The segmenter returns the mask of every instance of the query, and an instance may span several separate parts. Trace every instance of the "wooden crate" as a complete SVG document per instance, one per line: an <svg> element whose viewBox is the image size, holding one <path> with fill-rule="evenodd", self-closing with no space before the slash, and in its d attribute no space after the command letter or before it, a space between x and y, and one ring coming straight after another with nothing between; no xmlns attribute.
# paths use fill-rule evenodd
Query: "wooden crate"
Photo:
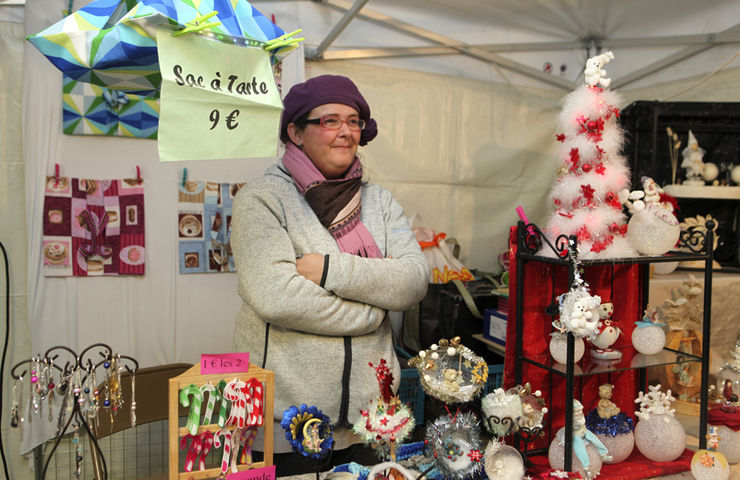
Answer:
<svg viewBox="0 0 740 480"><path fill-rule="evenodd" d="M250 363L248 373L238 373L201 375L200 364L198 363L184 373L169 380L169 480L178 480L218 478L221 468L214 468L189 472L178 472L179 464L179 447L180 439L188 433L186 427L179 427L178 409L179 405L179 394L181 389L191 384L201 386L209 381L215 385L223 379L228 382L236 378L245 381L251 378L255 378L262 382L264 390L263 405L263 424L264 442L264 452L263 461L254 463L250 465L238 465L239 470L243 470L271 466L273 462L273 435L274 375L272 371L262 369ZM198 433L209 430L215 433L219 428L217 424L199 425ZM236 427L227 427L232 429Z"/></svg>

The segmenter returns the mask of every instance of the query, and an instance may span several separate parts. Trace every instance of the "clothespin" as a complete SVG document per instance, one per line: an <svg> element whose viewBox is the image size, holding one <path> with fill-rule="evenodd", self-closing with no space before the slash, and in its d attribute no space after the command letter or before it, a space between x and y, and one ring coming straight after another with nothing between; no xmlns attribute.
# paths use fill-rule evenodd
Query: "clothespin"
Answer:
<svg viewBox="0 0 740 480"><path fill-rule="evenodd" d="M301 32L302 28L275 38L266 42L263 48L267 51L269 51L287 46L292 46L305 39L303 37L299 38L291 38L295 35Z"/></svg>
<svg viewBox="0 0 740 480"><path fill-rule="evenodd" d="M187 168L183 168L182 182L181 185L184 188L186 184L187 178Z"/></svg>
<svg viewBox="0 0 740 480"><path fill-rule="evenodd" d="M221 22L206 23L206 21L219 13L217 11L213 11L213 12L203 15L196 16L194 20L190 22L186 22L186 26L182 29L178 30L173 33L173 37L177 37L185 34L198 32L207 28L213 27L221 25Z"/></svg>
<svg viewBox="0 0 740 480"><path fill-rule="evenodd" d="M54 183L55 188L59 186L58 185L60 180L60 167L58 163L56 163L55 166L55 185Z"/></svg>
<svg viewBox="0 0 740 480"><path fill-rule="evenodd" d="M516 211L520 218L525 224L530 226L527 227L528 232L532 235L536 235L535 234L534 228L530 225L529 224L529 220L525 214L522 206L516 206Z"/></svg>
<svg viewBox="0 0 740 480"><path fill-rule="evenodd" d="M137 181L139 185L141 185L143 180L141 176L140 166L138 164L136 167L137 177Z"/></svg>

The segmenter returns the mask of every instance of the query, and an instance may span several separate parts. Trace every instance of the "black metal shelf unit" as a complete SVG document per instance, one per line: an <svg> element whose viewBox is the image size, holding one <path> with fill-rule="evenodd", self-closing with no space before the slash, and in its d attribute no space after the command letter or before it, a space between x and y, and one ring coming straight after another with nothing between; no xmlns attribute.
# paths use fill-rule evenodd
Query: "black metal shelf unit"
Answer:
<svg viewBox="0 0 740 480"><path fill-rule="evenodd" d="M523 363L527 363L564 378L566 383L564 468L568 471L572 470L573 403L575 394L575 378L613 371L630 370L639 370L639 381L642 389L646 391L647 381L646 367L691 361L701 362L699 449L706 448L710 334L711 326L711 297L713 249L705 247L713 245L713 221L706 223L706 233L699 231L682 232L682 243L690 248L693 252L670 252L662 256L609 259L580 260L584 268L594 265L617 265L640 264L642 284L642 311L647 308L649 285L649 263L698 260L704 262L703 332L701 357L687 355L668 348L654 355L624 355L629 361L616 362L610 366L592 367L586 359L582 360L583 368L574 363L575 337L571 332L567 333L567 361L565 365L554 364L543 356L528 357L523 354L523 335L516 334L515 347L515 383L522 384ZM517 229L516 328L517 333L523 331L523 310L524 304L525 266L526 262L542 262L565 266L568 270L569 286L574 284L574 266L568 259L568 253L577 254L577 237L560 235L553 245L536 225L519 221ZM548 256L538 254L549 249Z"/></svg>

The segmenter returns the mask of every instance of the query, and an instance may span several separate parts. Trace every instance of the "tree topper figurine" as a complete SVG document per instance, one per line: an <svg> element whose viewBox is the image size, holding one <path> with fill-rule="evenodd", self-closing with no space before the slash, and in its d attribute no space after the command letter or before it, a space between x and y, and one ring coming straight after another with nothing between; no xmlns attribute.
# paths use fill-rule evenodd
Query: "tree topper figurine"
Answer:
<svg viewBox="0 0 740 480"><path fill-rule="evenodd" d="M603 53L592 57L587 60L584 75L585 83L590 86L600 86L604 88L608 88L611 82L611 78L606 78L607 72L601 68L614 58L614 55L610 50Z"/></svg>

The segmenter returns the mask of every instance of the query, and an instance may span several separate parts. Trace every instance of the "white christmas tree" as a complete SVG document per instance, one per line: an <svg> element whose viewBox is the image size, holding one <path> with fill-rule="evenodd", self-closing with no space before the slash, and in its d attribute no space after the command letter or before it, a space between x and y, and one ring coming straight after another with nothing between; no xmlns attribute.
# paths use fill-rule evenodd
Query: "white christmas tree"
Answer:
<svg viewBox="0 0 740 480"><path fill-rule="evenodd" d="M558 121L559 133L556 138L561 144L558 150L559 167L557 179L549 197L554 209L546 227L547 235L553 240L561 234L574 235L578 238L579 258L612 258L635 256L634 251L625 237L627 229L626 220L618 194L630 185L629 172L625 158L620 155L624 134L618 122L620 98L617 93L607 90L610 81L601 67L613 57L611 51L588 59L585 73L586 84L567 95Z"/></svg>

